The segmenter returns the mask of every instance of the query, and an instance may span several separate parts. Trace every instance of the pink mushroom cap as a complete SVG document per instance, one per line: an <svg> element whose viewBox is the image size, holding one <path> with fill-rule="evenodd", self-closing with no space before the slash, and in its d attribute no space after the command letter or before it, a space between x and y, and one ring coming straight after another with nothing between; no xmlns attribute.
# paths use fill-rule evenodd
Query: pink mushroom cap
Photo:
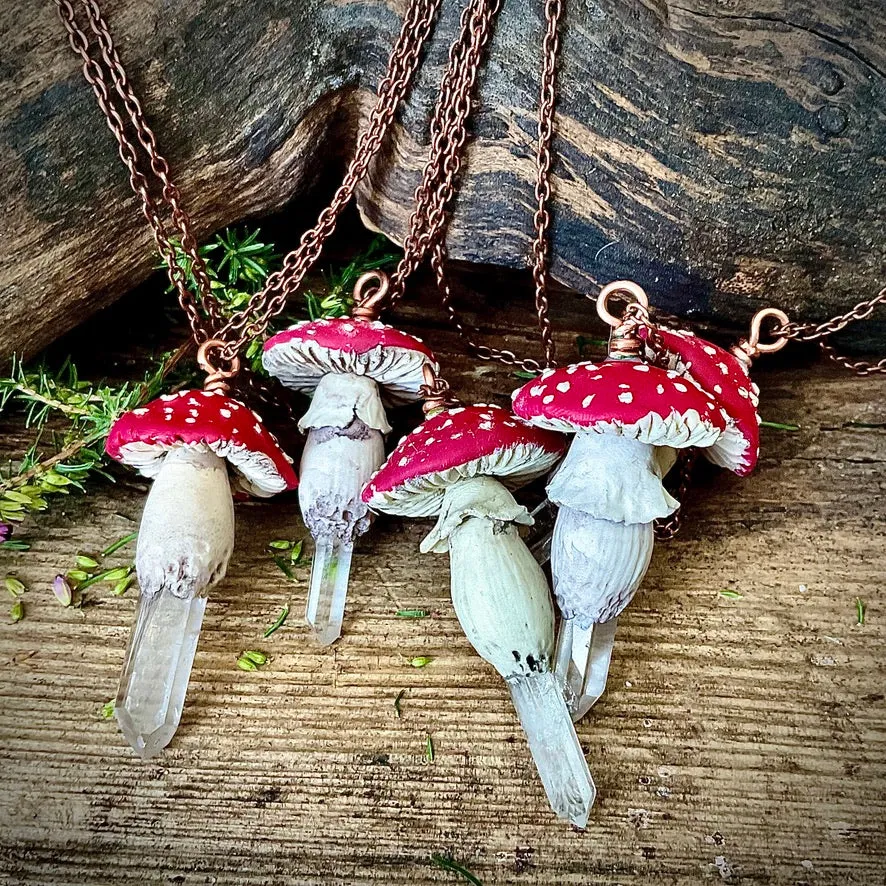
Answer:
<svg viewBox="0 0 886 886"><path fill-rule="evenodd" d="M480 476L494 477L510 488L516 488L549 471L563 455L567 442L563 436L528 425L503 408L492 405L477 404L443 411L429 418L401 441L364 489L363 499L373 510L412 516L433 516L439 513L446 488L460 480Z"/></svg>
<svg viewBox="0 0 886 886"><path fill-rule="evenodd" d="M711 445L724 430L726 423L717 404L690 379L683 378L675 371L666 370L638 361L622 359L595 363L586 361L546 372L513 393L513 407L516 415L535 426L561 432L589 431L622 435L648 444L678 448Z"/></svg>
<svg viewBox="0 0 886 886"><path fill-rule="evenodd" d="M421 340L380 322L344 317L301 322L269 338L264 345L262 360L265 369L288 387L304 392L313 392L323 376L332 373L349 373L370 377L382 388L382 392L392 404L417 401L424 382L423 369L427 364L437 369L432 352Z"/></svg>
<svg viewBox="0 0 886 886"><path fill-rule="evenodd" d="M715 400L722 409L727 422L725 433L704 453L711 461L743 477L754 469L759 455L760 419L758 411L759 389L750 379L747 365L733 354L686 331L673 331L659 327L657 332L665 349L675 358L673 368L683 376L692 379Z"/></svg>
<svg viewBox="0 0 886 886"><path fill-rule="evenodd" d="M240 402L217 391L185 390L174 394L164 395L142 407L123 414L112 426L105 447L109 456L136 469L145 476L155 478L167 452L177 447L204 446L227 460L239 477L239 485L254 496L265 497L299 486L290 458L280 447L274 435L264 426L260 417Z"/></svg>

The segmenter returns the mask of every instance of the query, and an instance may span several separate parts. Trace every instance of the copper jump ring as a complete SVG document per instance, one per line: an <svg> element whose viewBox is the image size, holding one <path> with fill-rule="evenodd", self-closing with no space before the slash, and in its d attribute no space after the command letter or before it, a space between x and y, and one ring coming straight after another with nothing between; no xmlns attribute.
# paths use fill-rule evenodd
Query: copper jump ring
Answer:
<svg viewBox="0 0 886 886"><path fill-rule="evenodd" d="M600 318L610 326L616 328L623 324L624 318L617 317L608 310L608 302L615 295L629 302L632 316L639 320L648 318L649 301L644 289L638 284L632 281L624 280L611 282L602 288L596 300L597 311Z"/></svg>
<svg viewBox="0 0 886 886"><path fill-rule="evenodd" d="M772 307L759 310L752 318L749 337L747 343L753 354L766 353L774 353L780 350L787 344L788 340L786 336L776 334L771 342L763 343L760 340L763 321L774 317L778 322L778 328L782 328L790 322L786 312Z"/></svg>
<svg viewBox="0 0 886 886"><path fill-rule="evenodd" d="M221 351L225 348L226 343L219 339L209 339L200 345L197 354L197 361L199 366L207 375L204 384L204 390L226 392L229 388L227 380L233 377L239 372L240 364L239 356L234 355L230 360L228 369L224 370L216 366L209 358L209 352L217 349Z"/></svg>
<svg viewBox="0 0 886 886"><path fill-rule="evenodd" d="M353 290L354 306L351 317L371 322L377 319L386 300L390 289L390 281L388 275L378 270L370 270L361 275L356 282Z"/></svg>

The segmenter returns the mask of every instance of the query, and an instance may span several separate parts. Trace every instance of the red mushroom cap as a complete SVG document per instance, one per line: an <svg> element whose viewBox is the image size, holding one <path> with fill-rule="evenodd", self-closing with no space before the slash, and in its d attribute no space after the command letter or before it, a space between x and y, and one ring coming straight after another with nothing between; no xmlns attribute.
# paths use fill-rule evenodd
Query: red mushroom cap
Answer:
<svg viewBox="0 0 886 886"><path fill-rule="evenodd" d="M532 427L498 406L479 404L444 411L431 417L402 440L364 489L363 500L375 510L412 516L433 516L439 512L446 487L462 479L481 476L495 477L510 488L516 488L545 473L560 459L566 449L566 440L562 435Z"/></svg>
<svg viewBox="0 0 886 886"><path fill-rule="evenodd" d="M750 379L747 365L731 353L686 331L676 331L660 328L656 331L663 346L675 358L673 368L682 375L692 379L713 398L725 412L727 426L723 436L704 453L713 462L732 471L742 477L754 470L759 454L759 389Z"/></svg>
<svg viewBox="0 0 886 886"><path fill-rule="evenodd" d="M345 317L302 322L268 339L264 345L262 361L265 369L290 388L305 392L312 392L324 375L337 372L368 376L378 383L392 403L411 402L420 398L420 390L424 384L423 369L425 365L436 366L432 352L421 340L380 322Z"/></svg>
<svg viewBox="0 0 886 886"><path fill-rule="evenodd" d="M290 457L283 452L274 436L262 423L262 419L243 404L217 391L185 390L174 394L164 395L142 407L123 414L112 426L105 447L109 456L137 469L147 477L155 477L167 451L180 446L205 446L228 461L240 477L243 488L255 496L266 497L298 486L298 481Z"/></svg>
<svg viewBox="0 0 886 886"><path fill-rule="evenodd" d="M711 445L724 430L726 423L716 403L690 379L680 377L676 371L667 371L640 361L621 359L599 363L584 362L546 372L516 391L513 396L515 414L536 426L563 432L590 430L600 433L613 433L634 438L643 443L676 448Z"/></svg>

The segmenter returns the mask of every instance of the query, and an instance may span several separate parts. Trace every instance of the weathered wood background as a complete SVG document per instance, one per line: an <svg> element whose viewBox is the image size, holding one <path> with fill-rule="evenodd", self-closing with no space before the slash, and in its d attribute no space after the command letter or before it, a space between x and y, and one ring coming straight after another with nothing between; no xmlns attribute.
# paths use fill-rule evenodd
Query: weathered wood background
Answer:
<svg viewBox="0 0 886 886"><path fill-rule="evenodd" d="M886 379L862 380L802 362L759 364L764 417L802 426L796 434L764 429L762 465L747 481L705 469L688 502L687 527L675 541L658 547L643 589L621 621L608 693L578 730L600 792L587 833L576 833L551 818L502 680L471 651L451 610L446 557L417 555L426 524L382 519L358 548L344 638L331 649L317 650L300 622L308 569L289 584L266 553L269 539L302 536L295 498L238 506L238 544L228 576L211 597L181 729L164 756L145 764L134 757L100 708L114 694L135 599L94 587L82 611L59 607L48 586L56 573L136 527L146 485L122 471L117 486L101 486L25 526L33 551L5 557L1 571L27 583L25 620L13 626L0 617L0 878L15 884L282 884L419 886L460 882L429 864L432 853L449 853L484 883L553 886L729 883L796 886L882 884L886 875L886 474ZM404 326L433 342L458 393L504 404L517 381L506 368L466 361L426 292L399 315ZM510 345L528 351L526 316L507 309L500 294L496 326ZM258 674L238 671L236 656L247 648L264 649L272 659ZM558 324L562 353L571 354L575 333L598 334L600 327ZM286 625L266 641L260 636L287 602L294 609ZM0 429L4 449L21 446L21 427L8 421ZM106 372L130 359L122 347L96 358ZM434 613L426 620L400 621L394 612L416 606ZM82 359L105 335L83 331ZM865 625L856 625L856 597L867 603ZM102 329L126 328L129 320L114 315ZM407 660L418 654L434 660L418 671ZM424 759L428 734L437 752L433 764ZM488 313L482 293L470 302ZM393 702L403 689L401 720Z"/></svg>
<svg viewBox="0 0 886 886"><path fill-rule="evenodd" d="M760 0L740 5L731 0L576 0L567 4L562 65L555 222L555 275L576 289L628 274L648 286L660 306L741 322L761 302L775 302L804 317L829 315L874 292L883 281L886 125L886 6L879 0ZM336 171L352 149L357 126L364 120L403 10L404 0L199 0L122 0L104 4L123 56L203 235L250 215L267 213L302 195L322 173ZM0 101L0 355L36 350L146 277L153 263L150 239L110 137L49 0L0 6L3 53ZM455 258L518 267L524 265L531 229L533 156L542 4L505 0L483 77L466 182L450 235ZM358 199L366 219L397 240L401 236L425 153L430 109L462 3L446 0L422 72L391 142ZM883 324L864 329L872 339L886 341Z"/></svg>

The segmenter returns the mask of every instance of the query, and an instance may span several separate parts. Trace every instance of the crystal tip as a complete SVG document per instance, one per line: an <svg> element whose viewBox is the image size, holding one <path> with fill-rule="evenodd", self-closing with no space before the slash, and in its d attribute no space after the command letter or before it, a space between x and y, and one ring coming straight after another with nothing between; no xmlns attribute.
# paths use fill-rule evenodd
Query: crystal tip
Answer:
<svg viewBox="0 0 886 886"><path fill-rule="evenodd" d="M122 732L127 741L138 756L145 760L155 757L170 743L177 729L177 723L165 722L150 731L142 730L129 711L124 708L116 707L115 716Z"/></svg>

